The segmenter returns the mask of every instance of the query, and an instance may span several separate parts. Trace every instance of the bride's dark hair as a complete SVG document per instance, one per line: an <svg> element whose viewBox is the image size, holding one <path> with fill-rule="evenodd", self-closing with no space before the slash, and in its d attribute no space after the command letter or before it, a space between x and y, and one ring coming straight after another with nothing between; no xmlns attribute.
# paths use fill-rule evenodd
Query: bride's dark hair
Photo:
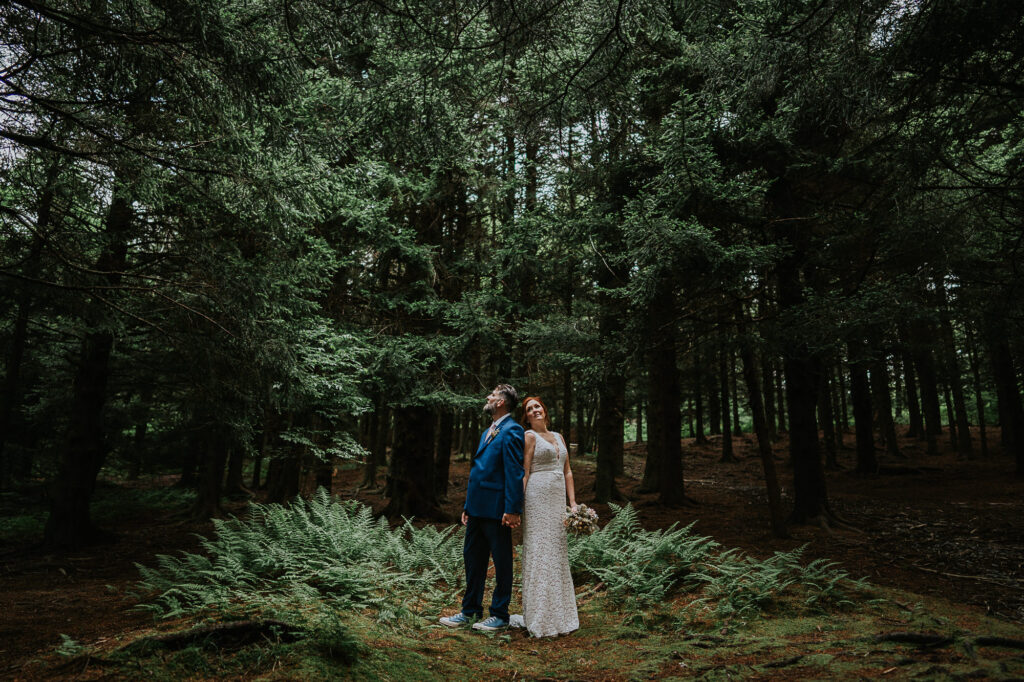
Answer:
<svg viewBox="0 0 1024 682"><path fill-rule="evenodd" d="M528 397L523 400L521 404L523 409L523 419L522 424L529 429L530 425L529 415L526 412L526 407L529 401L537 401L544 410L545 418L545 426L550 426L550 417L548 409L540 397L534 396L532 397Z"/></svg>

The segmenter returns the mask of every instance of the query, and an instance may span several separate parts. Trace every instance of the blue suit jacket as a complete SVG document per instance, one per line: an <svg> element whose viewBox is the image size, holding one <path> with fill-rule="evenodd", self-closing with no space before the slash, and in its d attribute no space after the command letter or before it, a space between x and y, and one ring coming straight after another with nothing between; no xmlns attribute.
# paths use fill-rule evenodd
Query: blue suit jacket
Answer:
<svg viewBox="0 0 1024 682"><path fill-rule="evenodd" d="M509 416L500 423L498 434L488 442L486 430L481 437L477 451L472 461L464 509L469 516L499 519L506 513L521 514L523 509L523 475L524 429Z"/></svg>

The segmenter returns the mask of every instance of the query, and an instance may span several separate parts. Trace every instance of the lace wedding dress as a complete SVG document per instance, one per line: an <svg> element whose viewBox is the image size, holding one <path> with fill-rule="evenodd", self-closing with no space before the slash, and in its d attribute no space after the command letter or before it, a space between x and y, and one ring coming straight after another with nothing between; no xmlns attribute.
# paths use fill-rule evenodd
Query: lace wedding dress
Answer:
<svg viewBox="0 0 1024 682"><path fill-rule="evenodd" d="M531 635L541 637L565 634L578 629L579 625L574 587L569 567L566 530L563 524L566 502L564 467L568 455L562 437L553 434L558 445L553 445L539 434L535 434L536 444L534 450L531 469L525 493L523 523L522 588L523 620Z"/></svg>

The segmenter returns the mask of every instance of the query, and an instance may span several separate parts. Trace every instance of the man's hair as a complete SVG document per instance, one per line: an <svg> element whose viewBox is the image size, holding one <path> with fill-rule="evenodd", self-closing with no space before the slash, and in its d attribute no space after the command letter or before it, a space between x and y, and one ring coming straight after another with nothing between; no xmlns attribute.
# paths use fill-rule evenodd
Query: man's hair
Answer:
<svg viewBox="0 0 1024 682"><path fill-rule="evenodd" d="M503 398L505 406L506 406L510 413L514 412L518 402L518 394L515 388L509 384L499 384L494 390Z"/></svg>

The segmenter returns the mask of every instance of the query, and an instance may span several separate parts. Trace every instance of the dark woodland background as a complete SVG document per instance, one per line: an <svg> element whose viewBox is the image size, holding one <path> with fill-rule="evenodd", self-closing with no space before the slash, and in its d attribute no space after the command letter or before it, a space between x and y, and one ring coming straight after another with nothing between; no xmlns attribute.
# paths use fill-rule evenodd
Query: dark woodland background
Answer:
<svg viewBox="0 0 1024 682"><path fill-rule="evenodd" d="M717 438L725 463L734 458L732 435L752 433L764 466L764 524L782 536L793 523L842 524L830 506L825 474L843 447L856 449L856 471L869 476L899 457L904 434L934 454L949 441L961 458L1003 462L1006 474L1024 475L1024 415L1021 400L1024 203L1024 9L1017 0L696 2L381 2L180 0L12 1L0 8L0 350L0 485L7 495L46 496L45 547L71 550L106 537L89 512L98 477L180 472L179 486L196 488L194 517L218 515L224 499L260 491L263 499L283 502L316 485L328 487L341 460L360 460L364 488L383 486L388 517L443 518L440 502L463 494L448 483L451 462L470 451L485 423L481 399L500 380L542 397L578 455L597 453L594 482L580 500L618 501L624 441L647 443L642 486L668 508L688 503L682 438ZM777 475L770 444L786 433L789 459Z"/></svg>

